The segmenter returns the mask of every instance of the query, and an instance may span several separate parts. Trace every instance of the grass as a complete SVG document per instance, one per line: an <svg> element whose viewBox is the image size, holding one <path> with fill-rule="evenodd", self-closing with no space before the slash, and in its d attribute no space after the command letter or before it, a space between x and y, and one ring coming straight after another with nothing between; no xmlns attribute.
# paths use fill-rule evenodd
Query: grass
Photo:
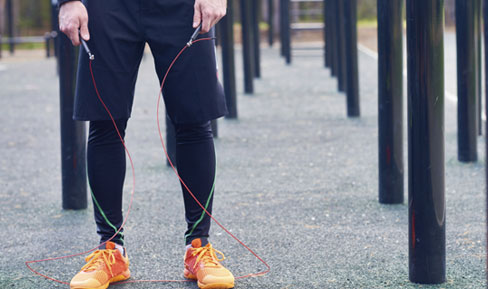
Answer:
<svg viewBox="0 0 488 289"><path fill-rule="evenodd" d="M369 28L373 28L377 27L377 19L375 18L371 18L373 19L359 19L358 22L358 27Z"/></svg>
<svg viewBox="0 0 488 289"><path fill-rule="evenodd" d="M21 43L15 45L15 49L24 50L30 50L41 49L45 49L45 43ZM9 49L9 44L7 43L2 43L1 47L2 51L8 51Z"/></svg>

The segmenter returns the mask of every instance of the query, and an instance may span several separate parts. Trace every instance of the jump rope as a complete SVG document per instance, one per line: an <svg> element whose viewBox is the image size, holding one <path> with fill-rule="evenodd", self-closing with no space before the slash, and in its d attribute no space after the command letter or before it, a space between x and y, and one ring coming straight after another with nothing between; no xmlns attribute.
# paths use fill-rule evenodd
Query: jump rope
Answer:
<svg viewBox="0 0 488 289"><path fill-rule="evenodd" d="M157 111L156 116L159 136L164 153L171 167L181 183L195 201L208 216L221 228L230 236L259 260L267 268L257 273L252 273L236 277L235 279L242 279L252 277L262 276L270 272L271 268L264 260L249 247L233 234L214 217L213 217L195 196L178 173L168 154L164 141L160 125L159 116L159 109L162 96L162 91L167 77L173 66L183 53L187 49L197 42L213 40L215 38L203 38L197 39L201 29L201 24L194 32L190 39L174 58L166 71L161 83L157 101ZM97 250L118 235L124 227L130 213L133 203L135 188L135 171L133 161L123 138L110 111L102 99L97 87L92 67L92 63L96 57L91 52L86 42L80 37L82 45L89 58L89 65L91 76L96 94L100 102L103 106L110 118L122 144L130 162L132 177L132 187L130 195L130 199L126 215L121 226L110 239L92 249L79 253L63 256L43 259L30 261L26 261L25 264L31 272L48 280L69 286L69 282L59 280L41 273L32 268L30 264L57 260L71 258L87 254ZM195 280L129 280L121 282L115 283L111 285L129 283L154 283L158 282L162 283L191 282Z"/></svg>

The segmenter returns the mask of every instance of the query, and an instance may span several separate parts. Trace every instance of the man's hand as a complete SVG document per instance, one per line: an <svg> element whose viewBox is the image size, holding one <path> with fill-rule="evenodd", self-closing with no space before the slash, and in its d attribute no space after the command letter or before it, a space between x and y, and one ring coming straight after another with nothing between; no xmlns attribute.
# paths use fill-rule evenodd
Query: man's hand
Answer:
<svg viewBox="0 0 488 289"><path fill-rule="evenodd" d="M195 0L194 11L193 28L197 28L202 23L201 33L207 33L221 18L225 16L226 12L227 2L226 0Z"/></svg>
<svg viewBox="0 0 488 289"><path fill-rule="evenodd" d="M87 11L85 7L81 1L71 1L61 5L59 13L59 24L60 30L68 36L71 40L73 45L77 46L80 45L79 32L82 38L86 41L88 41L90 37L88 29L88 15Z"/></svg>

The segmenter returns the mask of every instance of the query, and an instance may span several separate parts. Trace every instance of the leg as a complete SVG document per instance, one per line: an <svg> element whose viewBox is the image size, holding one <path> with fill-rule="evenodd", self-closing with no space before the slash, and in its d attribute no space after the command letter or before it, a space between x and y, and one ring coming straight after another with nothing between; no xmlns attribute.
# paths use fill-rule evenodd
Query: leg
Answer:
<svg viewBox="0 0 488 289"><path fill-rule="evenodd" d="M122 210L122 193L126 170L126 160L125 151L120 139L111 120L104 121L90 121L90 127L87 154L87 162L89 183L92 191L92 196L94 207L95 219L97 226L97 232L101 237L101 243L109 240L121 226L123 221ZM116 120L117 128L124 139L127 119ZM122 230L112 241L120 245L125 245Z"/></svg>
<svg viewBox="0 0 488 289"><path fill-rule="evenodd" d="M216 166L215 153L212 132L210 122L206 122L199 124L183 124L175 125L176 131L176 155L178 171L181 177L202 205L211 213L213 197ZM185 215L188 226L185 236L186 244L190 244L193 239L200 238L205 246L209 233L211 219L194 200L186 189L182 186L185 208Z"/></svg>

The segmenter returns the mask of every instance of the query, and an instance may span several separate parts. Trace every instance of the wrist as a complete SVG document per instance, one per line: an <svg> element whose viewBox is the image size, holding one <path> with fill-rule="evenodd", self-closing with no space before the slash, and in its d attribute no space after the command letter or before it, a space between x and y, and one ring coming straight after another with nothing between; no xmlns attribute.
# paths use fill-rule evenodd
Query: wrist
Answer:
<svg viewBox="0 0 488 289"><path fill-rule="evenodd" d="M64 4L68 2L77 1L82 1L80 0L58 0L58 8L59 8Z"/></svg>

